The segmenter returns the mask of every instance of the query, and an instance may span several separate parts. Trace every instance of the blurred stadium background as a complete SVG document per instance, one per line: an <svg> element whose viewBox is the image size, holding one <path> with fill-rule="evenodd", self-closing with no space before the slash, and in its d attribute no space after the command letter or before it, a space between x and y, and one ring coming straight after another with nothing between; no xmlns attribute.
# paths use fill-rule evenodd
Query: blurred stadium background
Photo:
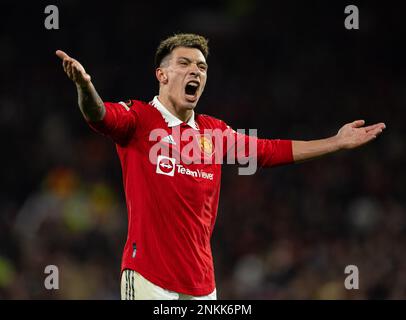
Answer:
<svg viewBox="0 0 406 320"><path fill-rule="evenodd" d="M62 49L83 63L104 101L118 101L129 98L150 100L158 90L153 71L153 55L160 40L176 32L199 32L210 39L209 73L207 88L196 110L223 119L235 128L257 128L260 137L276 138L313 139L334 135L342 124L362 117L369 123L384 121L388 128L382 137L359 150L344 152L312 162L260 171L253 176L238 176L236 167L224 166L219 212L212 242L219 299L405 299L406 292L405 128L404 124L406 99L404 11L400 4L359 2L361 30L349 31L344 28L344 2L273 1L269 3L252 0L184 2L125 1L121 2L87 2L71 0L51 2L59 7L60 30L44 29L45 2L29 2L17 5L7 1L1 3L0 66L1 191L0 196L0 299L118 299L121 255L126 236L127 222L119 162L113 144L87 127L77 107L75 88L64 74L54 50ZM360 273L360 290L344 290L344 267L351 264L358 265ZM44 267L52 264L60 268L60 290L49 291L44 288Z"/></svg>

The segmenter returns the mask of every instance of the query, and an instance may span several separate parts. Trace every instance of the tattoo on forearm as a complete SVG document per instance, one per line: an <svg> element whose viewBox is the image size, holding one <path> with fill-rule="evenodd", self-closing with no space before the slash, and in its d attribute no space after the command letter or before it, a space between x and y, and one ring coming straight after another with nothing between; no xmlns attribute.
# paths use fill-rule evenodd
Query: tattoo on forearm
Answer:
<svg viewBox="0 0 406 320"><path fill-rule="evenodd" d="M102 119L105 113L104 104L101 98L98 94L93 86L89 85L88 87L77 87L78 95L78 103L81 111L84 117L88 120L93 121L97 121Z"/></svg>

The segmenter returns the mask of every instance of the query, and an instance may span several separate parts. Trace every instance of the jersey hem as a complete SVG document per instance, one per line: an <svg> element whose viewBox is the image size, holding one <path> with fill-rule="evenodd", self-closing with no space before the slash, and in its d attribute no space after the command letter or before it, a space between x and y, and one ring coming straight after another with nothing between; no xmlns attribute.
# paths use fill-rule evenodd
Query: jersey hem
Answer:
<svg viewBox="0 0 406 320"><path fill-rule="evenodd" d="M130 265L124 265L121 269L121 273L126 269L134 270L139 273L145 278L149 281L158 286L164 289L178 293L196 296L203 296L211 294L215 289L215 285L205 286L207 287L198 287L180 286L176 284L170 283L158 278L154 275L144 270L138 266L133 265L129 266Z"/></svg>

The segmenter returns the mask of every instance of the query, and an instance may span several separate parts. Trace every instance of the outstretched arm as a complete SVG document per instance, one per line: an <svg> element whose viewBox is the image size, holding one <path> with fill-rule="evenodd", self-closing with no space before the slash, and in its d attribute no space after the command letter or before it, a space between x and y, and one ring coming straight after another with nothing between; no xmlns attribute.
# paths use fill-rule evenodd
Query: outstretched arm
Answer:
<svg viewBox="0 0 406 320"><path fill-rule="evenodd" d="M82 113L86 120L91 121L97 121L102 120L105 114L105 107L103 102L92 83L90 75L86 73L84 67L76 60L67 55L66 53L60 50L56 50L56 54L63 62L63 67L65 72L68 76L75 84L77 89L78 97L78 101L79 107Z"/></svg>
<svg viewBox="0 0 406 320"><path fill-rule="evenodd" d="M309 141L292 141L292 146L293 158L295 162L299 162L312 159L341 150L357 148L375 139L386 127L384 123L379 123L365 127L364 128L365 120L357 120L342 127L335 136L329 138Z"/></svg>

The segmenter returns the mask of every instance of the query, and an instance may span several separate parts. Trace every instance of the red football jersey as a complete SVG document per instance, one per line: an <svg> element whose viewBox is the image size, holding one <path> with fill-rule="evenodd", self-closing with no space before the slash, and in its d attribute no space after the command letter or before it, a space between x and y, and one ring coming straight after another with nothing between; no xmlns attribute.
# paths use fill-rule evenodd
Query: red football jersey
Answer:
<svg viewBox="0 0 406 320"><path fill-rule="evenodd" d="M181 293L198 296L207 295L215 289L215 280L210 242L216 218L219 199L221 175L221 158L225 162L230 154L238 155L241 145L246 148L242 154L255 160L262 167L284 164L293 162L291 140L278 140L260 139L235 132L222 121L209 116L195 113L186 124L170 113L156 98L149 103L133 100L126 102L115 103L105 102L106 113L102 121L88 123L93 129L111 138L115 142L122 168L122 174L128 214L128 235L123 254L122 269L133 269L153 283L165 289ZM256 147L255 153L249 150L249 143L254 143ZM212 132L223 133L219 139ZM192 151L201 150L196 155Z"/></svg>

